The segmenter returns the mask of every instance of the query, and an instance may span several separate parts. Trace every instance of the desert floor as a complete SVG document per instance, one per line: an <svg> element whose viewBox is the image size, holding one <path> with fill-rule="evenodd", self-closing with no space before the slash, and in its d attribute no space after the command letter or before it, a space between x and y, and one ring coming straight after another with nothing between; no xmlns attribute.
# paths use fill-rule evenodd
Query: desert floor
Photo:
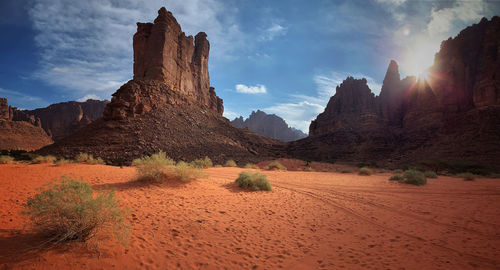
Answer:
<svg viewBox="0 0 500 270"><path fill-rule="evenodd" d="M477 179L473 181L444 177L428 180L428 185L419 187L389 182L389 172L370 176L321 172L294 172L264 171L273 186L273 192L245 192L234 186L233 182L242 168L213 168L205 170L207 177L185 185L165 184L146 185L131 181L135 176L135 168L72 164L58 166L45 164L36 165L10 164L0 166L0 269L199 269L454 269L494 269L500 267L500 179ZM88 182L96 189L115 189L122 205L130 209L131 236L128 246L123 247L110 240L102 244L100 252L92 251L77 242L39 251L30 250L37 238L24 225L28 220L20 214L22 204L37 188L62 175L68 175Z"/></svg>

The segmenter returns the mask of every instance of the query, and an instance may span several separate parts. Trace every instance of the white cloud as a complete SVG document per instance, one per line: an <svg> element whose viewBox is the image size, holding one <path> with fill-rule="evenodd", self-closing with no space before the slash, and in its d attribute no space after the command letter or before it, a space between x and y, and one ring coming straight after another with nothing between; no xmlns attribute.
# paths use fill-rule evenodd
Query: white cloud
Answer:
<svg viewBox="0 0 500 270"><path fill-rule="evenodd" d="M451 7L437 10L434 6L431 11L431 19L427 26L427 29L429 36L440 36L448 34L452 29L453 24L457 21L470 22L474 22L479 21L480 18L483 17L484 11L484 5L485 3L481 0L475 1L458 1Z"/></svg>
<svg viewBox="0 0 500 270"><path fill-rule="evenodd" d="M258 84L254 86L247 86L243 84L237 84L235 87L237 92L239 93L252 94L260 94L267 93L267 90L265 85Z"/></svg>
<svg viewBox="0 0 500 270"><path fill-rule="evenodd" d="M311 120L316 118L316 116L324 110L324 107L318 104L313 103L306 101L302 101L297 103L283 103L274 105L267 108L263 109L266 113L274 113L281 116L286 122L289 126L294 127L308 134L310 124Z"/></svg>
<svg viewBox="0 0 500 270"><path fill-rule="evenodd" d="M7 98L8 104L13 107L17 107L24 106L21 108L32 109L48 106L47 105L49 104L45 100L40 97L31 95L22 94L18 92L11 90L0 88L0 96L3 97Z"/></svg>
<svg viewBox="0 0 500 270"><path fill-rule="evenodd" d="M94 94L88 94L79 99L77 99L77 101L82 102L84 102L88 100L88 99L99 100L100 100L99 96L98 96Z"/></svg>
<svg viewBox="0 0 500 270"><path fill-rule="evenodd" d="M225 109L223 115L225 117L229 119L230 120L234 120L232 119L236 118L241 116L235 112L230 111Z"/></svg>
<svg viewBox="0 0 500 270"><path fill-rule="evenodd" d="M406 2L406 0L377 0L375 1L380 3L387 4L398 6L399 6Z"/></svg>
<svg viewBox="0 0 500 270"><path fill-rule="evenodd" d="M40 68L35 72L34 77L39 78L50 84L74 91L74 98L91 93L104 97L108 96L124 83L132 77L133 52L132 47L132 37L136 30L136 22L152 22L157 15L157 10L163 6L172 12L186 33L191 36L201 31L206 32L211 43L211 61L224 61L233 57L235 50L245 46L246 40L235 19L236 11L223 5L220 0L175 0L167 2L163 0L124 0L120 1L102 0L74 1L64 0L33 0L28 12L36 32L35 41L41 52L39 64Z"/></svg>
<svg viewBox="0 0 500 270"><path fill-rule="evenodd" d="M287 30L287 28L279 24L275 23L272 24L272 25L265 29L259 38L262 41L270 41L274 39L274 38L278 36L282 36L286 34Z"/></svg>

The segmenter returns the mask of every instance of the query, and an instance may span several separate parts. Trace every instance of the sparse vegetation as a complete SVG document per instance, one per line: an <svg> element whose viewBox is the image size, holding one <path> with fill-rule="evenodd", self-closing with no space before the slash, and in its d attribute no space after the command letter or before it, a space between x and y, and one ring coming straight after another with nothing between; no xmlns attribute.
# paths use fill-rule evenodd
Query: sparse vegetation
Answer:
<svg viewBox="0 0 500 270"><path fill-rule="evenodd" d="M192 167L197 168L204 169L208 168L213 167L213 163L211 159L207 156L206 155L204 159L197 159L192 161L189 165Z"/></svg>
<svg viewBox="0 0 500 270"><path fill-rule="evenodd" d="M370 166L369 165L369 164L362 162L359 163L358 164L357 162L356 167L361 168Z"/></svg>
<svg viewBox="0 0 500 270"><path fill-rule="evenodd" d="M62 165L66 164L71 163L71 160L63 159L65 158L61 158L55 161L56 166L57 165Z"/></svg>
<svg viewBox="0 0 500 270"><path fill-rule="evenodd" d="M380 168L379 173L386 173L389 171L385 169L381 169Z"/></svg>
<svg viewBox="0 0 500 270"><path fill-rule="evenodd" d="M402 175L397 174L392 176L389 178L389 181L401 181L405 179L401 176Z"/></svg>
<svg viewBox="0 0 500 270"><path fill-rule="evenodd" d="M265 175L259 173L241 172L238 177L235 181L238 185L240 187L244 189L249 189L257 191L258 190L271 191L272 189L271 185L270 184Z"/></svg>
<svg viewBox="0 0 500 270"><path fill-rule="evenodd" d="M454 174L467 173L471 173L477 175L483 175L485 176L491 174L491 168L483 164L477 162L467 161L454 161L432 160L426 160L418 162L422 165L436 172L443 171L453 175Z"/></svg>
<svg viewBox="0 0 500 270"><path fill-rule="evenodd" d="M233 160L232 159L227 161L226 162L224 165L224 167L237 167L237 163Z"/></svg>
<svg viewBox="0 0 500 270"><path fill-rule="evenodd" d="M369 168L365 167L363 167L359 169L358 172L359 175L364 175L368 176L373 174L373 171Z"/></svg>
<svg viewBox="0 0 500 270"><path fill-rule="evenodd" d="M136 166L138 175L138 180L145 181L150 181L163 182L170 179L179 180L183 182L187 182L192 181L199 177L204 176L200 169L201 168L191 166L185 162L181 161L176 164L174 160L166 156L165 152L160 151L159 153L137 159L132 162L132 166Z"/></svg>
<svg viewBox="0 0 500 270"><path fill-rule="evenodd" d="M428 178L436 178L438 177L436 173L433 171L425 171L424 174L425 177Z"/></svg>
<svg viewBox="0 0 500 270"><path fill-rule="evenodd" d="M406 170L403 175L404 179L402 182L407 184L420 185L424 185L427 183L427 179L425 177L423 173L417 170Z"/></svg>
<svg viewBox="0 0 500 270"><path fill-rule="evenodd" d="M57 158L51 155L46 155L48 156L38 156L32 160L32 163L38 164L45 163L53 163L55 162Z"/></svg>
<svg viewBox="0 0 500 270"><path fill-rule="evenodd" d="M100 158L95 159L92 154L83 153L79 153L75 158L75 161L79 163L96 164L105 164L105 162Z"/></svg>
<svg viewBox="0 0 500 270"><path fill-rule="evenodd" d="M244 168L251 169L259 169L259 167L255 164L251 163L247 163Z"/></svg>
<svg viewBox="0 0 500 270"><path fill-rule="evenodd" d="M342 173L353 173L354 172L353 169L349 168L343 168L339 171Z"/></svg>
<svg viewBox="0 0 500 270"><path fill-rule="evenodd" d="M269 170L282 170L286 171L288 169L278 161L274 161L270 163L266 168Z"/></svg>
<svg viewBox="0 0 500 270"><path fill-rule="evenodd" d="M14 158L6 155L2 155L1 157L0 155L0 164L7 164L14 163Z"/></svg>
<svg viewBox="0 0 500 270"><path fill-rule="evenodd" d="M462 178L466 181L474 181L477 176L469 172L465 172L467 173L461 173L456 175L456 177Z"/></svg>
<svg viewBox="0 0 500 270"><path fill-rule="evenodd" d="M496 173L492 173L487 176L490 178L500 178L500 174Z"/></svg>
<svg viewBox="0 0 500 270"><path fill-rule="evenodd" d="M27 199L22 213L30 218L35 228L50 236L50 242L56 243L75 240L84 241L91 239L97 240L96 235L110 233L124 244L128 236L128 227L125 222L125 211L117 206L117 203L113 192L100 193L94 196L94 191L88 183L77 181L68 177L62 177L59 183L51 183L47 189Z"/></svg>
<svg viewBox="0 0 500 270"><path fill-rule="evenodd" d="M403 170L401 169L400 169L393 170L393 173L398 174L402 174L403 172Z"/></svg>

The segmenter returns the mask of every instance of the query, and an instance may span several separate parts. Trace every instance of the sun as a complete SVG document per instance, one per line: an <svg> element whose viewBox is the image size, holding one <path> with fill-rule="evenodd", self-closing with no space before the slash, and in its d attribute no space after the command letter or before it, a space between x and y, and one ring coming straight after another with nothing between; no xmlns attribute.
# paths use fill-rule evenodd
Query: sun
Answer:
<svg viewBox="0 0 500 270"><path fill-rule="evenodd" d="M428 68L423 69L421 72L419 72L417 76L417 80L423 82L427 81L427 83L430 79L430 73Z"/></svg>
<svg viewBox="0 0 500 270"><path fill-rule="evenodd" d="M416 42L404 52L402 64L405 71L409 75L417 76L417 79L423 81L429 81L430 77L429 67L433 64L434 60L434 56L437 50L433 44L424 42L421 40L422 42Z"/></svg>

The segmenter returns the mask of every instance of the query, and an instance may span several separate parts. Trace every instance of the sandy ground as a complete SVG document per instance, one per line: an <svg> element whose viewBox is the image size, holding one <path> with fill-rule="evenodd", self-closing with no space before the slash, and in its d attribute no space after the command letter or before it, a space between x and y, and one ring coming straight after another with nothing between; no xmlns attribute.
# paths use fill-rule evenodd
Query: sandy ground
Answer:
<svg viewBox="0 0 500 270"><path fill-rule="evenodd" d="M214 168L206 170L208 177L185 185L147 185L130 182L135 176L135 168L72 164L59 166L43 164L37 165L0 165L0 269L245 269L498 269L500 265L500 181L493 179L479 179L469 182L454 178L429 179L427 186L418 187L389 182L389 173L367 176L320 172L292 172L264 171L273 186L273 192L245 192L231 184L243 168ZM131 236L128 247L122 247L110 241L103 243L99 254L76 243L37 252L27 250L38 239L23 226L28 221L20 214L21 204L40 186L63 175L68 175L88 182L95 188L115 188L122 204L130 209Z"/></svg>

